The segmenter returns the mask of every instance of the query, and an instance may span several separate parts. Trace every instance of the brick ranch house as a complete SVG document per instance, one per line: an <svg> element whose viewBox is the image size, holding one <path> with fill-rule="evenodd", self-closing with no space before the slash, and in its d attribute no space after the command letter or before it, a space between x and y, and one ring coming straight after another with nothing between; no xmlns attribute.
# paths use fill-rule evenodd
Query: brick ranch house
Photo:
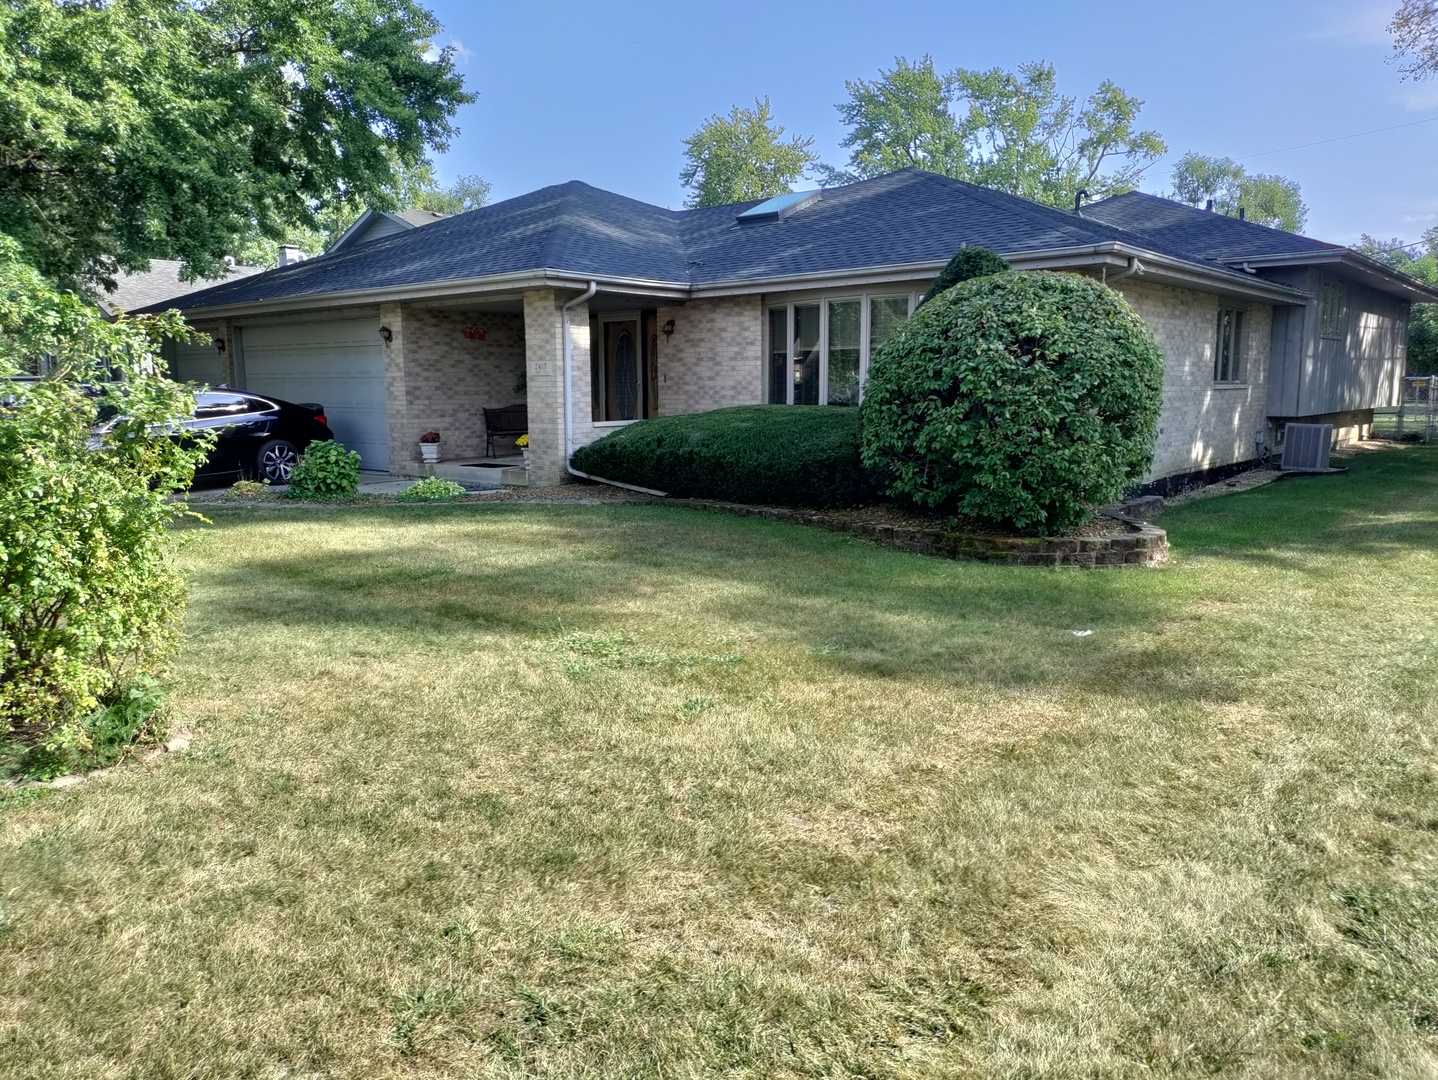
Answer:
<svg viewBox="0 0 1438 1080"><path fill-rule="evenodd" d="M527 402L532 484L560 481L572 450L634 420L748 403L857 405L871 356L953 253L965 244L991 247L1018 269L1062 270L1097 277L1119 291L1151 327L1167 361L1160 434L1148 483L1158 485L1239 467L1291 419L1332 423L1343 440L1363 436L1377 406L1397 403L1410 303L1438 301L1438 292L1350 250L1138 193L1116 196L1070 213L912 168L851 185L728 206L672 212L572 181L418 227L374 230L316 258L186 295L174 304L215 343L173 350L176 376L323 404L339 439L361 453L365 467L421 476L417 439L427 430L440 430L448 468L485 455L484 408Z"/></svg>

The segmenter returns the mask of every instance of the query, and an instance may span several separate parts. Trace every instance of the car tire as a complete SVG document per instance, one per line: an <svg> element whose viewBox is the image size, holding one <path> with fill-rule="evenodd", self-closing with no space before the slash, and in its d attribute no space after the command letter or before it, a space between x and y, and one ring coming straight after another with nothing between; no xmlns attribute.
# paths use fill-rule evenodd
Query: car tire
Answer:
<svg viewBox="0 0 1438 1080"><path fill-rule="evenodd" d="M274 485L289 485L294 466L298 461L300 452L293 442L283 439L271 439L261 446L256 457L256 473L259 480Z"/></svg>

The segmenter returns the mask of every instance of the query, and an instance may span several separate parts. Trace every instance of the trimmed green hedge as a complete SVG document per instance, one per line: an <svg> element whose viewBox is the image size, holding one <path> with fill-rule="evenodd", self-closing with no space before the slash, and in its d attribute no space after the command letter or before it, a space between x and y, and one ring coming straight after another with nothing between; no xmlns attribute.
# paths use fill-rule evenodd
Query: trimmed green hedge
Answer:
<svg viewBox="0 0 1438 1080"><path fill-rule="evenodd" d="M762 405L733 407L704 413L661 417L634 423L578 450L573 457L574 468L594 476L663 491L674 496L759 504L826 507L858 505L874 500L874 492L860 461L859 410L843 407Z"/></svg>

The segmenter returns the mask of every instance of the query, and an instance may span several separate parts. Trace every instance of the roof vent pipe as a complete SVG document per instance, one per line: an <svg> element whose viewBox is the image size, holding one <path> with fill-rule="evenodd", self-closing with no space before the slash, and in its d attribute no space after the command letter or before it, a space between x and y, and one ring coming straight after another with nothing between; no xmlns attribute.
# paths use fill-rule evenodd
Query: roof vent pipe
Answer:
<svg viewBox="0 0 1438 1080"><path fill-rule="evenodd" d="M1214 200L1210 198L1207 200L1205 208L1206 211L1211 212L1214 210Z"/></svg>
<svg viewBox="0 0 1438 1080"><path fill-rule="evenodd" d="M1080 189L1075 193L1074 202L1074 213L1081 216L1081 209L1082 201L1090 195L1087 189Z"/></svg>
<svg viewBox="0 0 1438 1080"><path fill-rule="evenodd" d="M1240 221L1246 220L1246 208L1241 205L1238 209L1238 217Z"/></svg>

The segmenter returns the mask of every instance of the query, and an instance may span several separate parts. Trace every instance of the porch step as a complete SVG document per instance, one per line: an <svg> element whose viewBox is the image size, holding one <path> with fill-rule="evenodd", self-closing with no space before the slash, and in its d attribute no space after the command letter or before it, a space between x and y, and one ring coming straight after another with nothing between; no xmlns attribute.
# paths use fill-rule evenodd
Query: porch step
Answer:
<svg viewBox="0 0 1438 1080"><path fill-rule="evenodd" d="M416 462L404 463L403 472L407 475L419 477L434 476L481 488L516 487L529 486L528 469L522 465L511 465L494 462L490 459L476 459L472 462L458 461L443 461L432 465Z"/></svg>

